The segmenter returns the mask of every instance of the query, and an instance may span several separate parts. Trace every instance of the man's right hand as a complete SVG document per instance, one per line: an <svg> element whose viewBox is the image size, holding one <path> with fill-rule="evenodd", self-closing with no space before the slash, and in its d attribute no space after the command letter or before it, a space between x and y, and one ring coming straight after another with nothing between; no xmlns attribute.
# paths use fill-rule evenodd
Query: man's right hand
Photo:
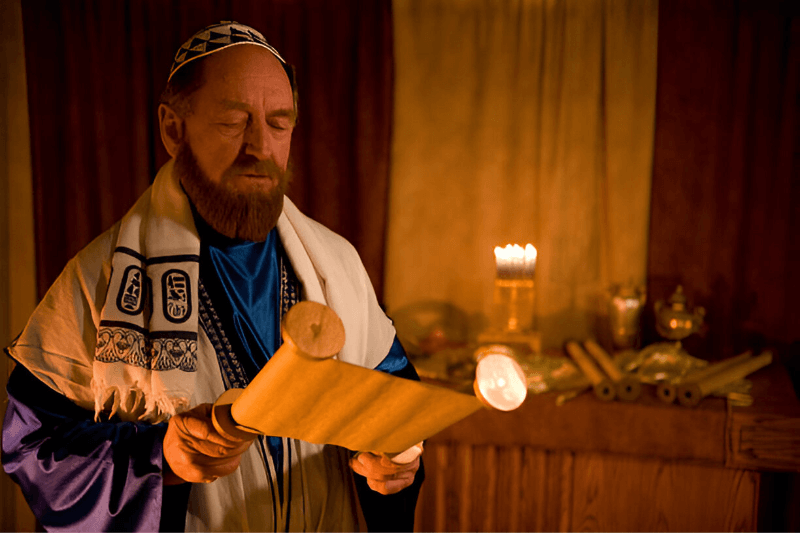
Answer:
<svg viewBox="0 0 800 533"><path fill-rule="evenodd" d="M240 440L232 440L221 435L214 428L211 420L212 404L205 403L171 418L163 441L164 469L164 483L168 485L186 482L212 482L218 478L232 473L238 468L241 455L252 443L256 435L252 439Z"/></svg>

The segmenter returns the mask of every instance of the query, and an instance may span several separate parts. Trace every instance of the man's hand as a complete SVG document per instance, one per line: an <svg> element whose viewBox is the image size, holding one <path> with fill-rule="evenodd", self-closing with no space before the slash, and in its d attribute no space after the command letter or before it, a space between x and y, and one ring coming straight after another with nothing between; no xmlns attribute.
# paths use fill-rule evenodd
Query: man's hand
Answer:
<svg viewBox="0 0 800 533"><path fill-rule="evenodd" d="M391 461L388 457L375 455L367 452L362 452L350 459L350 466L356 473L366 477L368 485L372 490L384 495L396 493L412 484L420 464L420 458L416 457L412 462L405 464L398 464Z"/></svg>
<svg viewBox="0 0 800 533"><path fill-rule="evenodd" d="M164 467L164 482L169 485L184 482L210 482L234 472L238 467L241 455L252 443L256 435L252 439L240 440L232 440L219 434L213 426L211 418L212 405L207 403L170 418L163 443Z"/></svg>

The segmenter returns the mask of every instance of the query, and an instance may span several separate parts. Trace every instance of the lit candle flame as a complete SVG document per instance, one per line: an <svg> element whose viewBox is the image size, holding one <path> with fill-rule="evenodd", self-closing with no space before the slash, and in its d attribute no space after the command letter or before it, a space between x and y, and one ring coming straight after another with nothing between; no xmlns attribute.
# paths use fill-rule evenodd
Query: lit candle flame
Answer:
<svg viewBox="0 0 800 533"><path fill-rule="evenodd" d="M496 262L496 273L498 278L507 279L534 278L537 256L538 254L536 249L532 244L528 243L524 248L517 244L509 244L504 247L496 246L494 250Z"/></svg>

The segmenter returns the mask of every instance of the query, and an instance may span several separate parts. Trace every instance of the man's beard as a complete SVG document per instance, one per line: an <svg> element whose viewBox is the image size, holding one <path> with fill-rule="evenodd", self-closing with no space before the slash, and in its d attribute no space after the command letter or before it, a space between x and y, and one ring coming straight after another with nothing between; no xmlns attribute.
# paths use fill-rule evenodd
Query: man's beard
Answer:
<svg viewBox="0 0 800 533"><path fill-rule="evenodd" d="M201 217L217 232L229 238L259 242L266 240L268 234L276 225L283 208L283 198L291 177L289 170L284 171L272 160L259 160L252 156L241 154L225 172L220 183L213 182L200 167L190 145L186 141L178 151L175 163L175 169L187 194ZM268 192L248 187L243 192L234 189L230 178L240 174L268 175L278 182Z"/></svg>

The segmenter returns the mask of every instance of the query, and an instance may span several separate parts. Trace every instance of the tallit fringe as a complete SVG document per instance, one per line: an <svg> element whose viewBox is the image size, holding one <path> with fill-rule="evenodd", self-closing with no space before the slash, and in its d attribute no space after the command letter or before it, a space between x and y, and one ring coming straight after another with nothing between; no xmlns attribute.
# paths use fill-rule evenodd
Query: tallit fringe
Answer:
<svg viewBox="0 0 800 533"><path fill-rule="evenodd" d="M154 423L158 423L164 421L177 414L188 409L189 403L189 398L173 398L164 393L150 395L147 402L145 412L139 419L143 421Z"/></svg>
<svg viewBox="0 0 800 533"><path fill-rule="evenodd" d="M99 423L101 413L107 411L106 406L111 401L111 408L108 414L108 418L118 415L124 421L139 421L151 423L159 423L167 420L172 416L187 409L189 405L189 399L184 397L176 398L171 398L163 391L154 392L146 379L144 387L139 380L134 384L122 386L110 385L96 372L90 384L94 395L95 411L94 421Z"/></svg>
<svg viewBox="0 0 800 533"><path fill-rule="evenodd" d="M109 417L113 417L118 411L120 400L120 395L116 394L118 391L117 387L110 387L106 384L104 379L100 378L95 372L91 382L91 387L94 397L94 409L95 413L94 418L95 423L100 421L100 414L105 411L105 407L109 400L113 401Z"/></svg>

